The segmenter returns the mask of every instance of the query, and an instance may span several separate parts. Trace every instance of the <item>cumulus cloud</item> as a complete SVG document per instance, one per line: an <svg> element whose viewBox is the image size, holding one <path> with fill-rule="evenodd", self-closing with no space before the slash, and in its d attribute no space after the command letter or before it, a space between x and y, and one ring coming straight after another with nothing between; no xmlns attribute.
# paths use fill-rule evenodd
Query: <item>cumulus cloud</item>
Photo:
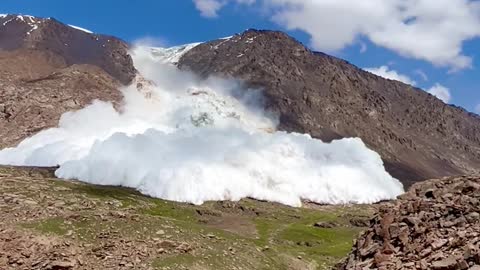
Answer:
<svg viewBox="0 0 480 270"><path fill-rule="evenodd" d="M403 56L427 61L439 66L449 67L453 71L470 67L472 58L462 53L462 45L466 41L480 36L480 1L466 0L376 0L318 0L314 1L298 0L256 0L262 3L274 21L290 30L299 29L311 35L311 45L316 49L326 51L337 51L355 43L357 39L365 37L375 44L382 47L387 48Z"/></svg>
<svg viewBox="0 0 480 270"><path fill-rule="evenodd" d="M423 81L427 81L429 80L428 76L423 70L419 69L417 69L416 71L415 69L415 74L417 74L421 79L422 77Z"/></svg>
<svg viewBox="0 0 480 270"><path fill-rule="evenodd" d="M445 103L449 103L451 99L451 97L450 90L446 87L438 83L426 91L429 93L435 96L441 100Z"/></svg>
<svg viewBox="0 0 480 270"><path fill-rule="evenodd" d="M364 70L368 71L374 74L388 79L400 81L413 86L417 83L411 79L406 75L401 74L394 70L392 70L387 66L384 65L377 68L365 68Z"/></svg>
<svg viewBox="0 0 480 270"><path fill-rule="evenodd" d="M196 8L199 10L201 15L205 17L210 18L216 17L218 16L217 12L227 3L225 1L215 0L193 0Z"/></svg>
<svg viewBox="0 0 480 270"><path fill-rule="evenodd" d="M474 108L474 112L478 114L480 114L480 104L479 104Z"/></svg>
<svg viewBox="0 0 480 270"><path fill-rule="evenodd" d="M360 42L360 53L365 53L368 49L367 45L363 42Z"/></svg>
<svg viewBox="0 0 480 270"><path fill-rule="evenodd" d="M276 131L277 118L263 110L263 100L260 90L246 89L238 82L211 78L205 80L166 64L167 59L174 59L171 49L160 53L161 49L138 47L133 54L135 65L142 75L153 81L139 91L133 86L122 89L125 104L120 112L115 110L111 103L98 101L81 110L67 113L62 116L58 127L43 131L21 142L17 147L0 150L0 164L49 166L60 165L55 175L62 178L77 179L87 182L105 185L119 185L134 188L147 195L165 199L198 204L211 200L237 200L248 197L300 207L302 199L323 203L370 203L385 199L391 199L404 192L401 183L386 172L379 155L366 147L360 138L349 138L326 143L312 138L308 135ZM174 49L183 54L186 47Z"/></svg>
<svg viewBox="0 0 480 270"><path fill-rule="evenodd" d="M218 16L218 11L222 9L228 2L235 2L239 4L251 5L251 4L255 3L256 0L193 0L194 3L196 8L200 11L201 16L209 18L214 18Z"/></svg>

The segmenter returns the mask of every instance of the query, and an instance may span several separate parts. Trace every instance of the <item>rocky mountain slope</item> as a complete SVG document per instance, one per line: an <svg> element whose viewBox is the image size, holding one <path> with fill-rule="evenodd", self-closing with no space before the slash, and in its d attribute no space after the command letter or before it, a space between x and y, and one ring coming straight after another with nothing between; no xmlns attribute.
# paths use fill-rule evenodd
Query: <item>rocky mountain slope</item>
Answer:
<svg viewBox="0 0 480 270"><path fill-rule="evenodd" d="M135 76L136 72L131 58L128 54L128 46L125 42L113 37L91 33L63 24L52 18L39 18L30 16L12 15L0 15L0 127L0 147L11 146L42 129L56 125L60 117L64 112L81 108L95 99L108 100L116 102L121 101L121 95L117 88L122 84L129 84Z"/></svg>
<svg viewBox="0 0 480 270"><path fill-rule="evenodd" d="M201 44L190 50L181 57L178 64L180 68L190 70L203 76L214 74L240 79L250 86L263 88L268 101L268 108L280 114L280 130L308 133L315 137L326 141L346 137L360 137L370 147L381 155L389 172L408 185L415 181L442 176L470 173L479 169L480 159L480 117L459 108L447 105L428 93L397 81L388 80L362 70L340 59L320 53L311 51L295 40L280 32L250 30L238 35Z"/></svg>
<svg viewBox="0 0 480 270"><path fill-rule="evenodd" d="M352 253L340 269L446 269L480 269L480 177L476 177L456 177L430 180L422 183L415 184L408 193L404 194L397 201L383 205L376 217L371 221L369 229L357 240Z"/></svg>

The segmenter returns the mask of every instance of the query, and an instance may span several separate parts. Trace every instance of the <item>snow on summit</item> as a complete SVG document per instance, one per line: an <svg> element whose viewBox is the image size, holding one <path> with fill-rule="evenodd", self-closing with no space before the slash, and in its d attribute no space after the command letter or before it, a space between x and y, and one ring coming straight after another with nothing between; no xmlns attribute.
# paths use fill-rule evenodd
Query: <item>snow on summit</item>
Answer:
<svg viewBox="0 0 480 270"><path fill-rule="evenodd" d="M14 21L25 23L31 27L32 28L25 33L29 35L34 31L38 29L41 24L48 20L50 20L50 18L41 18L29 15L20 15L4 14L0 14L0 18L10 18L4 22L0 26L6 26L10 23ZM93 34L93 32L87 29L77 26L69 24L68 26L74 29L82 31L91 34Z"/></svg>
<svg viewBox="0 0 480 270"><path fill-rule="evenodd" d="M169 48L155 47L151 47L150 49L151 53L151 57L156 61L163 63L177 64L181 57L185 54L190 50L202 43L192 43L190 44L186 44L178 46L171 47Z"/></svg>
<svg viewBox="0 0 480 270"><path fill-rule="evenodd" d="M77 26L69 24L68 26L75 29L91 34L93 34L93 32L87 29Z"/></svg>
<svg viewBox="0 0 480 270"><path fill-rule="evenodd" d="M355 138L343 139L325 143L306 134L291 133L276 131L278 117L264 109L262 91L245 88L240 82L215 78L201 79L190 73L178 70L174 65L183 54L199 44L191 44L170 48L154 48L141 45L131 52L136 67L142 76L153 82L139 92L135 84L121 89L124 96L124 106L119 113L109 102L98 101L79 111L65 113L61 118L58 127L42 131L20 143L17 147L0 150L0 164L39 166L60 166L56 173L59 178L76 179L95 184L124 186L134 188L147 195L164 199L197 204L213 200L239 200L246 197L282 203L293 206L300 206L303 200L327 204L371 203L394 198L403 192L402 184L387 173L379 155L365 146L361 139Z"/></svg>

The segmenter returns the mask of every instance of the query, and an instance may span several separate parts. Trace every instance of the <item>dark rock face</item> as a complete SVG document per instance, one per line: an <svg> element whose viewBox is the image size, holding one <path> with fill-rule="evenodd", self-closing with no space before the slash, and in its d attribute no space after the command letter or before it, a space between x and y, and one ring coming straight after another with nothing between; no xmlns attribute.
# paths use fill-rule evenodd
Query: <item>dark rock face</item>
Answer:
<svg viewBox="0 0 480 270"><path fill-rule="evenodd" d="M263 88L268 101L268 108L279 113L281 130L309 133L314 137L327 141L347 137L360 137L371 148L381 155L389 172L395 177L403 181L407 186L416 181L443 176L465 174L478 171L480 162L480 117L459 108L447 105L428 93L400 82L385 79L362 70L342 60L320 53L311 51L295 40L280 32L248 30L242 34L202 44L187 52L180 60L178 64L181 69L188 69L202 76L214 74L243 80L248 86Z"/></svg>
<svg viewBox="0 0 480 270"><path fill-rule="evenodd" d="M480 267L480 177L452 177L450 178L436 179L414 184L410 190L396 201L383 205L376 216L370 222L370 228L357 240L349 257L340 265L339 269L449 269L476 269Z"/></svg>
<svg viewBox="0 0 480 270"><path fill-rule="evenodd" d="M88 64L100 67L110 75L119 81L123 84L129 84L135 76L136 72L131 58L128 54L128 45L124 42L114 37L88 33L63 24L52 18L45 19L30 16L8 15L0 18L0 51L14 51L20 49L24 49L41 51L47 54L56 56L59 60L55 63L57 67L64 67L76 64Z"/></svg>
<svg viewBox="0 0 480 270"><path fill-rule="evenodd" d="M7 15L0 18L0 148L14 145L29 136L43 129L58 125L59 117L65 112L79 109L89 104L96 99L113 102L117 105L123 98L117 88L123 84L129 84L135 76L136 72L131 58L128 54L128 47L126 43L115 38L101 35L92 34L67 26L53 19L45 19L28 16Z"/></svg>

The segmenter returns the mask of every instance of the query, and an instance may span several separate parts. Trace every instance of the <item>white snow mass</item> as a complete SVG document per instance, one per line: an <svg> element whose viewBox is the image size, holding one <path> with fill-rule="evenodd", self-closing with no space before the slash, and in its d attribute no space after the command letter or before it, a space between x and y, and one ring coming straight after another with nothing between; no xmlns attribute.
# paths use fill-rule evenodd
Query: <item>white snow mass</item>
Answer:
<svg viewBox="0 0 480 270"><path fill-rule="evenodd" d="M308 135L276 131L277 118L264 110L261 91L245 88L238 82L214 78L203 80L166 63L177 60L171 49L160 54L158 48L137 47L132 53L136 67L150 83L138 78L145 86L139 90L134 85L122 89L124 96L124 104L120 112L115 110L111 103L97 101L82 110L66 113L62 116L58 127L42 131L20 143L17 147L0 150L0 164L50 166L61 165L55 174L60 178L75 179L100 185L118 185L134 188L147 195L164 199L197 204L212 200L239 200L246 197L282 203L293 206L300 206L302 200L332 204L361 203L371 203L394 198L403 192L402 184L386 172L379 155L365 146L361 139L355 138L337 140L327 144ZM179 53L185 53L185 49L178 49Z"/></svg>
<svg viewBox="0 0 480 270"><path fill-rule="evenodd" d="M68 26L75 29L91 34L93 34L93 32L87 29L73 25L71 25L69 24Z"/></svg>

